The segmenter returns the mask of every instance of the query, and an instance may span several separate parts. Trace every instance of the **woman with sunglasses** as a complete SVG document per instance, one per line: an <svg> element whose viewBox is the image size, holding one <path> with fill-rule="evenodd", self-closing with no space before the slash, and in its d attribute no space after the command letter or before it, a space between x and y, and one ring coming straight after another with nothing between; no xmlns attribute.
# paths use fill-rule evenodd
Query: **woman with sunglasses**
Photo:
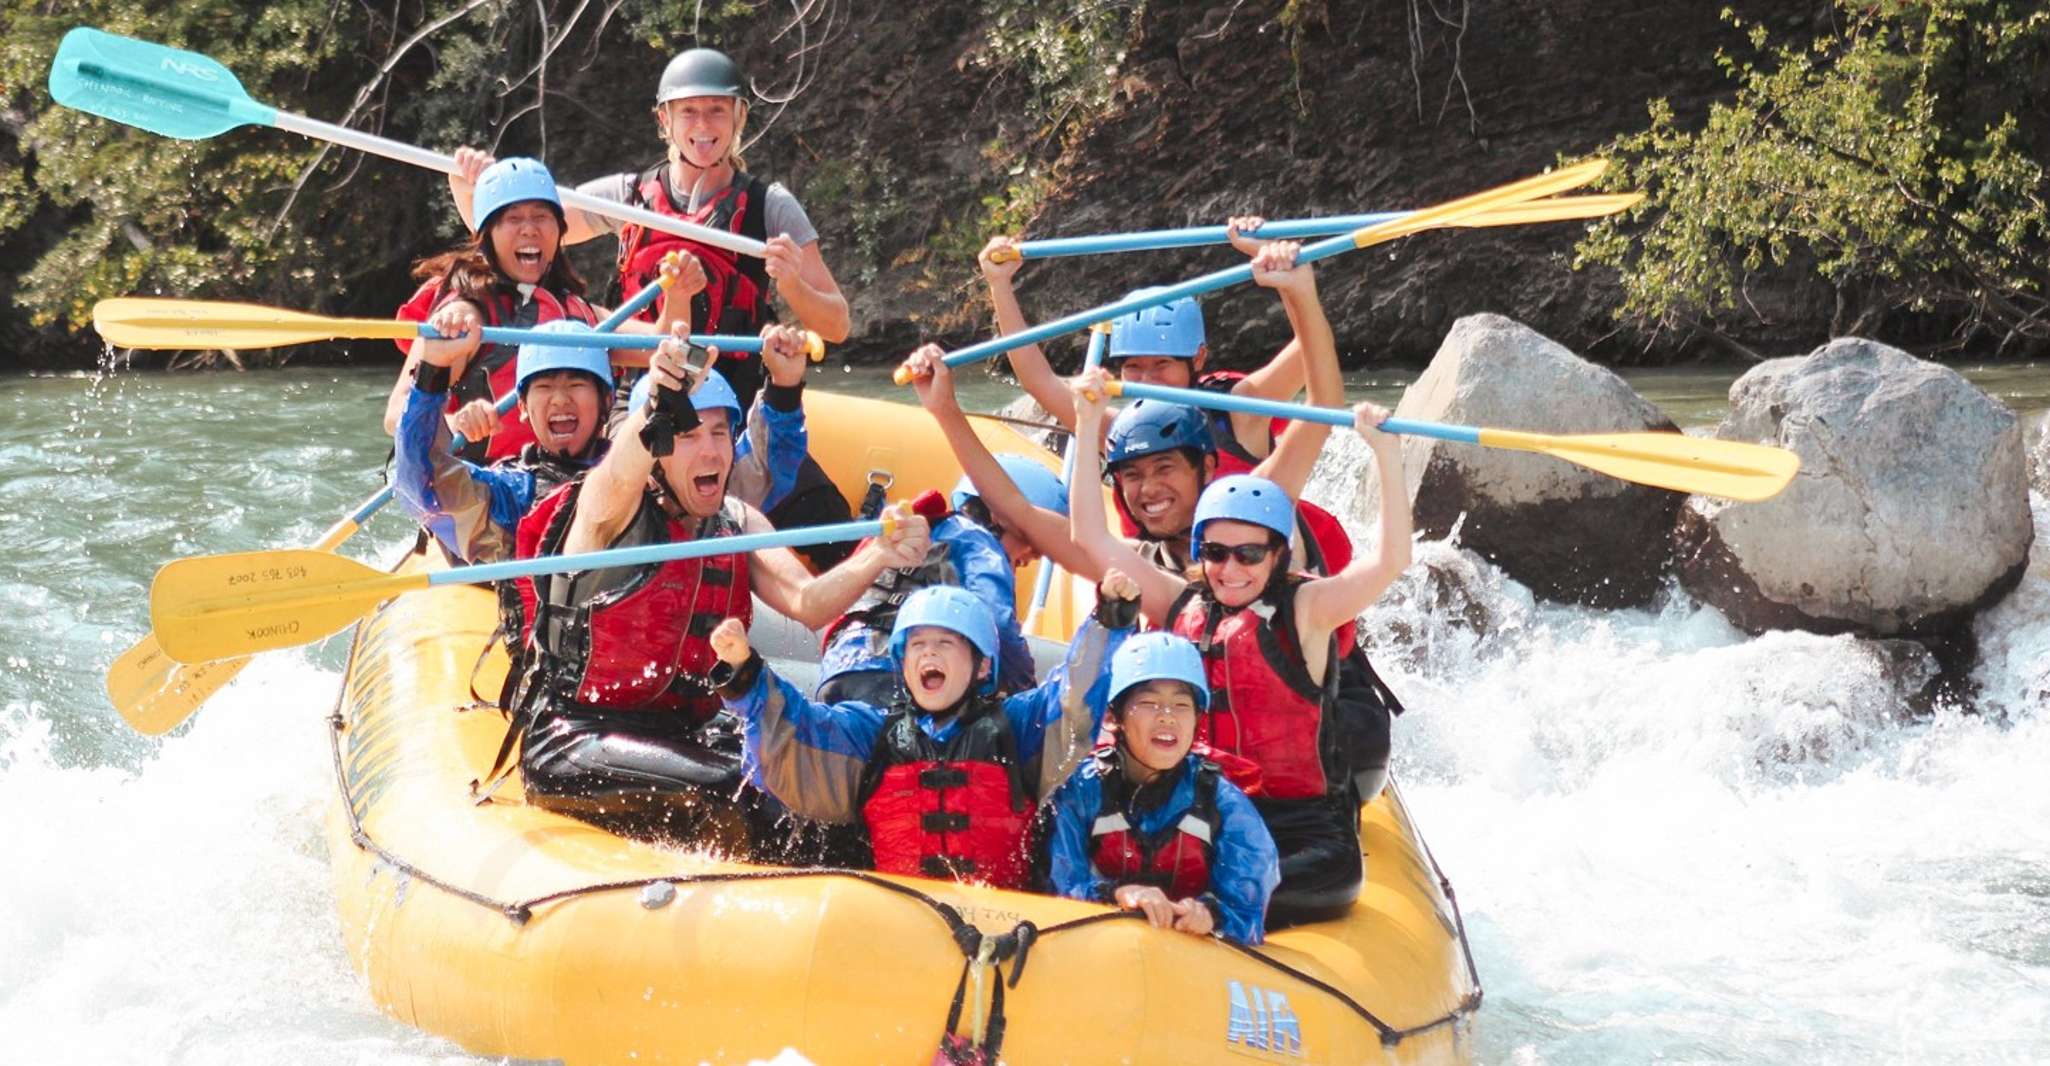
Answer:
<svg viewBox="0 0 2050 1066"><path fill-rule="evenodd" d="M1293 571L1288 545L1295 528L1294 501L1277 483L1254 475L1233 475L1212 481L1197 501L1191 533L1192 568L1185 579L1148 565L1109 529L1099 495L1079 492L1071 498L1072 537L1103 565L1130 572L1140 583L1142 611L1150 623L1188 637L1201 649L1212 692L1196 736L1216 751L1250 762L1259 772L1236 780L1254 800L1280 851L1282 878L1269 910L1269 927L1330 918L1350 907L1364 879L1357 837L1359 796L1339 748L1335 708L1339 661L1354 648L1353 620L1410 564L1412 523L1398 439L1378 429L1389 413L1377 404L1356 405L1354 427L1372 450L1381 488L1378 543L1328 578ZM1075 380L1079 438L1089 440L1103 419L1104 375L1098 370ZM1089 448L1077 454L1076 484L1086 484L1099 473L1100 458Z"/></svg>

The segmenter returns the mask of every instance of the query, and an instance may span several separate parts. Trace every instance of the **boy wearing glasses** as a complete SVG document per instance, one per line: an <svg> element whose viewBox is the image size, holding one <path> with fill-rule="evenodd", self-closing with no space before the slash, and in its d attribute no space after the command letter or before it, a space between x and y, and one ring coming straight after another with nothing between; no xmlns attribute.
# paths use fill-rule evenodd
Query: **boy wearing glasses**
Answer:
<svg viewBox="0 0 2050 1066"><path fill-rule="evenodd" d="M1111 666L1109 724L1118 742L1079 769L1052 797L1051 878L1058 894L1139 911L1156 927L1202 936L1216 934L1241 944L1261 944L1267 904L1280 877L1276 846L1259 814L1243 792L1193 747L1199 718L1211 700L1201 653L1185 637L1154 631L1133 637L1118 649Z"/></svg>
<svg viewBox="0 0 2050 1066"><path fill-rule="evenodd" d="M1251 474L1219 478L1205 488L1194 509L1191 540L1195 569L1187 580L1141 562L1131 547L1109 531L1100 499L1083 492L1071 500L1071 535L1103 565L1131 572L1141 587L1142 612L1153 625L1185 636L1197 645L1205 664L1211 699L1198 724L1196 737L1218 751L1249 760L1259 767L1259 784L1246 786L1282 854L1281 881L1269 910L1271 925L1320 920L1343 913L1357 896L1363 876L1357 836L1359 794L1338 744L1339 664L1353 649L1353 622L1409 564L1412 526L1399 441L1377 428L1389 412L1366 402L1355 407L1355 427L1374 455L1380 486L1379 543L1327 578L1292 571L1288 544L1295 527L1294 501L1278 483ZM1079 430L1085 435L1102 423L1104 376L1098 371L1075 380ZM1097 474L1098 459L1085 448L1078 455L1075 477L1080 484Z"/></svg>

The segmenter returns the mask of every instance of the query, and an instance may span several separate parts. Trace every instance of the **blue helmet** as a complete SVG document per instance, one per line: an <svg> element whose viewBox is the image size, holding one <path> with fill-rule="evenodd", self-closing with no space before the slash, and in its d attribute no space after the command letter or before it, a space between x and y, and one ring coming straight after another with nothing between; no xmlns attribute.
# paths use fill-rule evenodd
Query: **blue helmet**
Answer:
<svg viewBox="0 0 2050 1066"><path fill-rule="evenodd" d="M1105 460L1106 472L1120 462L1159 452L1189 447L1207 455L1215 450L1209 418L1200 410L1189 406L1142 399L1121 410L1113 420L1107 435Z"/></svg>
<svg viewBox="0 0 2050 1066"><path fill-rule="evenodd" d="M1062 479L1044 466L1023 455L1008 453L995 456L996 460L1031 505L1066 516L1068 512L1068 489ZM956 484L950 496L951 506L957 510L968 500L982 496L971 479L964 475Z"/></svg>
<svg viewBox="0 0 2050 1066"><path fill-rule="evenodd" d="M1116 708L1128 689L1150 681L1169 680L1183 682L1193 689L1199 713L1208 710L1211 695L1205 664L1197 647L1187 638L1171 632L1151 631L1133 636L1123 643L1113 657L1110 670L1109 705Z"/></svg>
<svg viewBox="0 0 2050 1066"><path fill-rule="evenodd" d="M1191 528L1191 552L1201 543L1205 524L1214 519L1237 520L1266 528L1278 533L1286 542L1293 532L1295 505L1283 488L1274 481L1251 474L1238 474L1215 479L1205 488L1196 505Z"/></svg>
<svg viewBox="0 0 2050 1066"><path fill-rule="evenodd" d="M916 627L935 626L960 634L989 662L989 676L980 686L984 692L993 690L1000 669L998 628L989 608L976 595L956 586L933 586L918 590L908 597L898 609L889 644L891 657L900 671L910 631Z"/></svg>
<svg viewBox="0 0 2050 1066"><path fill-rule="evenodd" d="M497 161L486 168L476 182L472 202L473 232L480 232L488 227L494 214L500 210L515 203L532 200L544 201L553 207L559 219L565 218L555 179L545 165L531 158L514 157Z"/></svg>
<svg viewBox="0 0 2050 1066"><path fill-rule="evenodd" d="M602 348L534 343L520 345L516 367L516 390L523 396L530 379L543 374L560 371L580 371L594 376L608 394L614 387L608 350ZM538 331L554 333L589 333L592 329L583 322L564 319L541 324Z"/></svg>
<svg viewBox="0 0 2050 1066"><path fill-rule="evenodd" d="M1133 312L1113 320L1106 358L1141 356L1193 358L1205 343L1205 329L1201 310L1194 297L1186 296L1162 305ZM1126 300L1164 291L1157 287L1140 289L1128 294Z"/></svg>
<svg viewBox="0 0 2050 1066"><path fill-rule="evenodd" d="M700 411L723 409L727 410L730 430L737 436L744 425L744 418L737 395L724 377L716 370L708 371L703 381L690 393L693 407ZM652 386L652 374L643 374L636 383L630 395L628 413L645 408Z"/></svg>

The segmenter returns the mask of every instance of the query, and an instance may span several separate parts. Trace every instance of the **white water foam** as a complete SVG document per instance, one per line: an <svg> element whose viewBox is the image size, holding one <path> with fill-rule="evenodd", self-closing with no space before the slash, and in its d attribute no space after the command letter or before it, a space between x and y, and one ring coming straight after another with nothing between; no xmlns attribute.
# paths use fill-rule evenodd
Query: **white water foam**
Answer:
<svg viewBox="0 0 2050 1066"><path fill-rule="evenodd" d="M1749 638L1672 588L1655 610L1606 612L1547 605L1457 544L1420 543L1414 567L1363 620L1386 676L1410 708L1396 724L1396 764L1417 817L1461 895L1488 997L1473 1034L1479 1061L1554 1064L1630 1062L2050 1062L2050 715L2050 567L2039 562L2016 593L1980 618L1977 714L1946 707L1920 719L1907 711L1905 684L1861 641L1788 632ZM1333 446L1311 492L1351 515L1363 451L1355 440ZM2050 557L2050 505L2035 497L2039 558Z"/></svg>
<svg viewBox="0 0 2050 1066"><path fill-rule="evenodd" d="M1489 996L1472 1033L1478 1061L1568 1066L1628 1062L2050 1062L2050 699L2050 566L2039 562L2017 593L1979 619L1978 712L1904 716L1899 681L1858 641L1781 633L1751 639L1677 593L1652 610L1600 612L1546 605L1456 545L1423 544L1418 566L1365 621L1386 672L1411 709L1397 724L1397 767L1416 815L1460 893ZM333 788L323 718L340 678L297 652L267 655L132 771L67 763L39 704L0 710L0 998L0 1061L14 1063L417 1064L479 1061L379 1014L342 953L320 823ZM2050 502L2035 498L2040 558L2050 559ZM1317 495L1337 503L1340 471L1322 473Z"/></svg>

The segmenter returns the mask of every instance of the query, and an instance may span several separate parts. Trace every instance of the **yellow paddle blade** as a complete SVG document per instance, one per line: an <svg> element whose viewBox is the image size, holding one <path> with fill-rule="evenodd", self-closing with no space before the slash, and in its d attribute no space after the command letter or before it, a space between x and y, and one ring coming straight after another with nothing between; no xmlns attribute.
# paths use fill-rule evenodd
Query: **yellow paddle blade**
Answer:
<svg viewBox="0 0 2050 1066"><path fill-rule="evenodd" d="M182 663L202 663L312 642L347 627L382 602L409 589L428 587L428 574L387 575L342 556L307 548L205 556L176 560L158 570L150 596L152 626L167 655Z"/></svg>
<svg viewBox="0 0 2050 1066"><path fill-rule="evenodd" d="M1479 444L1548 454L1625 481L1683 492L1751 502L1769 499L1784 489L1800 468L1799 457L1790 450L1765 445L1691 437L1675 433L1634 433L1557 436L1481 428Z"/></svg>
<svg viewBox="0 0 2050 1066"><path fill-rule="evenodd" d="M189 665L180 663L168 656L153 631L116 658L106 674L106 688L110 701L125 722L139 733L155 736L166 733L191 716L209 698L234 678L250 660L246 657Z"/></svg>
<svg viewBox="0 0 2050 1066"><path fill-rule="evenodd" d="M94 308L94 326L104 340L116 347L167 350L261 349L334 339L405 339L417 336L417 323L393 320L334 318L240 303L137 297L101 300Z"/></svg>
<svg viewBox="0 0 2050 1066"><path fill-rule="evenodd" d="M1417 211L1402 218L1360 229L1353 234L1355 248L1364 248L1427 230L1451 225L1491 210L1518 204L1574 189L1593 181L1607 168L1606 160L1595 159L1480 192L1430 208Z"/></svg>
<svg viewBox="0 0 2050 1066"><path fill-rule="evenodd" d="M1490 210L1457 223L1466 227L1504 226L1597 218L1625 211L1644 199L1643 193L1621 193L1555 197L1530 201Z"/></svg>

